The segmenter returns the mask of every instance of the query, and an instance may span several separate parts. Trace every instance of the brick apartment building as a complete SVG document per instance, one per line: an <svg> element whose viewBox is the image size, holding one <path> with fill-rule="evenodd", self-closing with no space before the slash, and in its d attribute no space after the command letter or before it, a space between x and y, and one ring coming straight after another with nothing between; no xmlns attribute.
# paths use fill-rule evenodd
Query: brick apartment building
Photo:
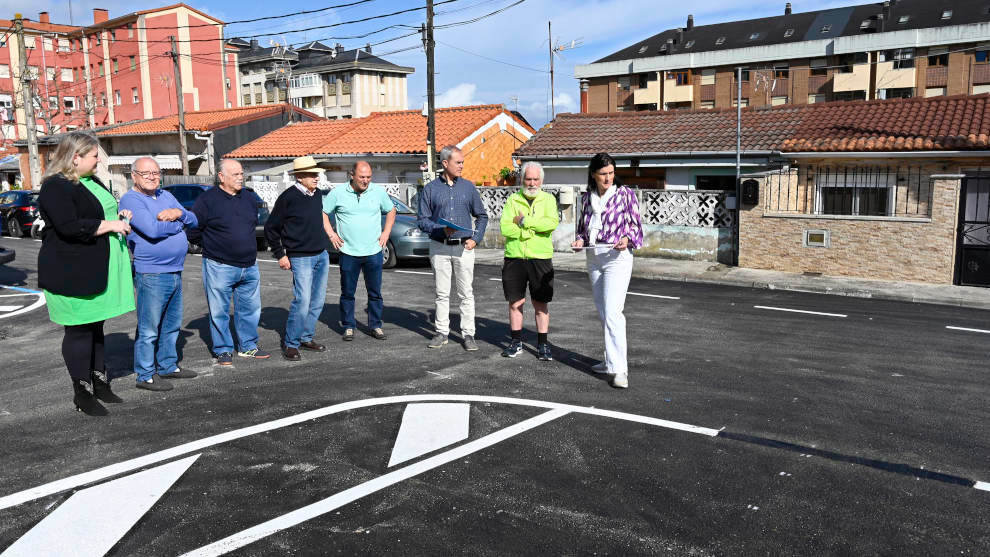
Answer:
<svg viewBox="0 0 990 557"><path fill-rule="evenodd" d="M684 28L671 29L631 45L593 63L575 67L581 90L581 112L607 112L686 109L714 109L735 107L737 94L736 68L742 68L742 106L809 104L831 101L941 96L990 92L990 4L969 0L889 0L879 3L794 14L788 2L781 16L697 26L690 15Z"/></svg>
<svg viewBox="0 0 990 557"><path fill-rule="evenodd" d="M177 114L173 64L169 36L175 36L183 85L184 103L186 111L212 110L240 106L237 96L230 92L237 90L237 48L225 46L221 21L183 4L174 5L141 11L110 19L107 9L93 9L93 24L81 27L51 23L48 12L40 12L38 22L24 19L26 60L20 60L16 35L12 31L13 21L0 21L0 26L7 29L0 44L0 108L4 108L2 132L5 144L26 137L26 122L20 94L22 71L30 71L33 78L38 133L47 134Z"/></svg>

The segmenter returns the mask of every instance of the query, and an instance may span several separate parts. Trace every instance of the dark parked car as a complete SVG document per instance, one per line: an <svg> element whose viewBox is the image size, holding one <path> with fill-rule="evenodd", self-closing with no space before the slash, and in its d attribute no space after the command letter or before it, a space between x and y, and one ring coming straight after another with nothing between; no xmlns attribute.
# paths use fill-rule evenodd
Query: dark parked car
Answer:
<svg viewBox="0 0 990 557"><path fill-rule="evenodd" d="M30 231L34 222L39 215L38 204L39 190L14 190L0 193L0 220L3 224L3 231L13 237L21 237Z"/></svg>
<svg viewBox="0 0 990 557"><path fill-rule="evenodd" d="M396 219L390 234L388 243L384 249L384 268L392 268L396 266L399 260L420 259L428 259L430 238L418 228L416 223L417 217L416 212L399 200L389 196L397 211ZM327 251L334 257L339 255L338 251L330 244ZM336 227L335 217L331 217L331 226ZM324 196L328 194L330 190L320 190ZM382 220L383 224L385 217L383 214Z"/></svg>
<svg viewBox="0 0 990 557"><path fill-rule="evenodd" d="M208 189L215 186L211 186L200 184L172 184L161 188L170 192L183 207L187 210L191 210L198 196ZM268 248L264 237L264 225L267 221L269 216L269 209L267 203L249 187L243 187L247 193L255 198L258 209L258 224L256 227L256 236L258 244L258 250L263 250ZM190 251L196 253L200 251L199 247L194 247L190 244Z"/></svg>

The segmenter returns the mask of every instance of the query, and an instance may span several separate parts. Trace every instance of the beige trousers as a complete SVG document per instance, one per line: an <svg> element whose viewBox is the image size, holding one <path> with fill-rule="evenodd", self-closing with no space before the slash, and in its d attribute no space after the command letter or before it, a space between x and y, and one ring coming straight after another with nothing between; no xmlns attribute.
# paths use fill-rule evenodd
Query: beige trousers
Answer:
<svg viewBox="0 0 990 557"><path fill-rule="evenodd" d="M465 250L463 244L451 245L430 241L429 256L434 273L436 298L435 299L435 327L437 334L448 335L450 331L450 298L452 282L460 299L461 336L475 336L475 307L473 293L473 275L475 259L475 250Z"/></svg>

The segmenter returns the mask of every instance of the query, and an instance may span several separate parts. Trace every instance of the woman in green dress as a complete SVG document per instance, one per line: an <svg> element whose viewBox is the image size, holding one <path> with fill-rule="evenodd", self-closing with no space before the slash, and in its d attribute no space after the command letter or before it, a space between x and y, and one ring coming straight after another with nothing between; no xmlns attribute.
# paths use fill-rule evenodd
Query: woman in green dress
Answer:
<svg viewBox="0 0 990 557"><path fill-rule="evenodd" d="M123 401L111 391L104 361L104 320L135 310L131 268L124 237L130 230L128 222L131 216L129 210L119 211L116 199L93 173L99 163L99 144L95 136L84 132L70 132L60 141L49 164L38 201L41 215L46 224L38 264L39 286L43 289L51 321L65 327L61 351L73 384L75 408L89 415L107 415L107 410L100 402L114 403Z"/></svg>

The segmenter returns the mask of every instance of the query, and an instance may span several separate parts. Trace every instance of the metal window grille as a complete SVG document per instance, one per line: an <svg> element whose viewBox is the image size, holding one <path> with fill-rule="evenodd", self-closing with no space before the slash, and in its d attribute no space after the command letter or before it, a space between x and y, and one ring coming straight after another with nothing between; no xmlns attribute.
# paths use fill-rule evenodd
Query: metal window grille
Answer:
<svg viewBox="0 0 990 557"><path fill-rule="evenodd" d="M818 215L929 218L932 210L933 186L931 179L920 166L849 166L805 165L782 170L768 175L764 206L767 213Z"/></svg>

